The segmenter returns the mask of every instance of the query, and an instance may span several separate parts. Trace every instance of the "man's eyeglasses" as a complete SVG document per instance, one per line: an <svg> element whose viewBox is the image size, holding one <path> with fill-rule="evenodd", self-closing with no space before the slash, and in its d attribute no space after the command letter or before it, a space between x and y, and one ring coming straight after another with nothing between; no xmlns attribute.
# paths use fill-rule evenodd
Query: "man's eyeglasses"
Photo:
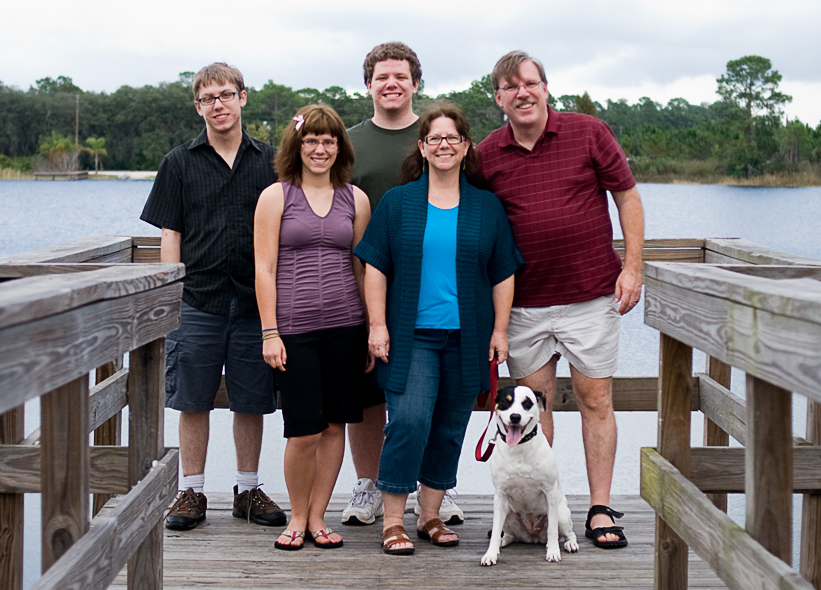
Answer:
<svg viewBox="0 0 821 590"><path fill-rule="evenodd" d="M439 146L444 139L449 145L457 145L463 142L466 139L462 136L458 135L449 135L447 136L428 136L423 139L425 143L430 146Z"/></svg>
<svg viewBox="0 0 821 590"><path fill-rule="evenodd" d="M518 93L520 87L524 87L529 93L537 89L542 82L543 81L529 81L516 85L509 85L501 89L505 94L512 95Z"/></svg>
<svg viewBox="0 0 821 590"><path fill-rule="evenodd" d="M239 94L239 91L229 92L227 91L222 93L218 96L213 96L207 95L196 100L201 105L209 106L214 104L216 100L220 100L221 103L225 104L225 103L233 101L235 96Z"/></svg>
<svg viewBox="0 0 821 590"><path fill-rule="evenodd" d="M331 150L337 147L337 139L326 139L321 141L316 139L311 138L302 140L302 145L308 148L312 149L316 149L320 144L327 150Z"/></svg>

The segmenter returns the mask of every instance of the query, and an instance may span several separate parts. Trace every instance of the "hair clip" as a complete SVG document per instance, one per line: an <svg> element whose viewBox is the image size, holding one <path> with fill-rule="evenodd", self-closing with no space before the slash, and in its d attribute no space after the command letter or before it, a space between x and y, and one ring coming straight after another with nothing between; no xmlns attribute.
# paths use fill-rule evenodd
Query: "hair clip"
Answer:
<svg viewBox="0 0 821 590"><path fill-rule="evenodd" d="M295 130L298 132L304 123L304 116L301 114L297 114L297 115L293 117L293 119L296 123L295 124Z"/></svg>

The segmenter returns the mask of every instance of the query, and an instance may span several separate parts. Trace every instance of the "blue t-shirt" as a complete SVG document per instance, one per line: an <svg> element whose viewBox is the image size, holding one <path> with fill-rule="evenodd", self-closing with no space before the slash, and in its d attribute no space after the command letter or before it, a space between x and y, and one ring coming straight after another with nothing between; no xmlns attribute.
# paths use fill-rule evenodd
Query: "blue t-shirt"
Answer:
<svg viewBox="0 0 821 590"><path fill-rule="evenodd" d="M427 218L423 243L423 249L420 290L415 328L460 329L460 324L456 275L456 246L458 206L450 209L440 209L428 203Z"/></svg>

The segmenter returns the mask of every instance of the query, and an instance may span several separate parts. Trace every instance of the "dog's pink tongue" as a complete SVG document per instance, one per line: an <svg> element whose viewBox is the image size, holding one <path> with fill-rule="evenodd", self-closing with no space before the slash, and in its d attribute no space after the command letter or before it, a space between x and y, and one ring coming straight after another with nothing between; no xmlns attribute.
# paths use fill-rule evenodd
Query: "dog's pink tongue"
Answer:
<svg viewBox="0 0 821 590"><path fill-rule="evenodd" d="M508 430L506 437L506 442L510 447L515 446L521 441L523 432L521 425L511 425Z"/></svg>

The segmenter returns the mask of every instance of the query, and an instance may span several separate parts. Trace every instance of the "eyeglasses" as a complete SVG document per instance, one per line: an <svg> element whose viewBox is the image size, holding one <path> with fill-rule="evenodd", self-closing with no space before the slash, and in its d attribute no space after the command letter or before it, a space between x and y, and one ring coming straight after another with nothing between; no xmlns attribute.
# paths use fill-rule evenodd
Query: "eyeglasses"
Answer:
<svg viewBox="0 0 821 590"><path fill-rule="evenodd" d="M239 91L229 92L227 91L222 93L218 96L204 96L196 100L201 105L209 106L214 104L217 99L223 104L233 101L235 96L239 94Z"/></svg>
<svg viewBox="0 0 821 590"><path fill-rule="evenodd" d="M336 148L338 144L336 138L332 139L326 139L321 141L316 139L311 138L302 140L302 145L308 148L312 149L316 149L320 144L327 150L331 150Z"/></svg>
<svg viewBox="0 0 821 590"><path fill-rule="evenodd" d="M444 139L449 145L457 145L465 141L465 137L458 135L450 135L446 136L428 136L423 139L425 143L430 146L439 146Z"/></svg>
<svg viewBox="0 0 821 590"><path fill-rule="evenodd" d="M519 90L523 86L529 93L535 90L542 83L541 79L540 81L529 81L525 82L515 85L509 85L499 90L509 95L517 94Z"/></svg>

